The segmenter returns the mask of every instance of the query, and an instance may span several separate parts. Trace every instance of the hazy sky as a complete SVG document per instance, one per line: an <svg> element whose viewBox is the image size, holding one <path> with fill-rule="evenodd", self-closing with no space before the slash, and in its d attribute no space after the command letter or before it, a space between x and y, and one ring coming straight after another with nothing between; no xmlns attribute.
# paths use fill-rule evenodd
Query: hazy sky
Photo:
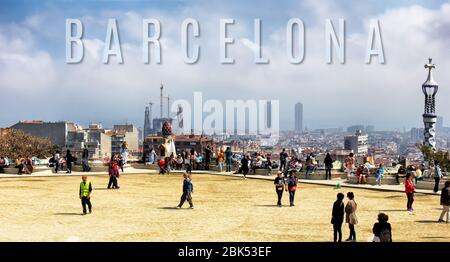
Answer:
<svg viewBox="0 0 450 262"><path fill-rule="evenodd" d="M101 122L106 126L127 121L143 127L144 106L148 101L158 102L159 86L163 82L172 99L182 98L192 100L194 90L203 92L204 99L280 99L280 124L282 129L292 129L294 125L294 103L301 101L304 106L304 124L308 129L334 127L363 123L375 125L376 129L399 129L422 126L423 98L421 87L426 78L425 61L432 56L437 66L434 77L440 85L437 100L437 110L447 124L450 117L450 103L446 103L450 97L450 3L446 1L282 1L184 1L27 1L0 1L0 127L10 126L19 120L68 120L80 123ZM339 17L346 19L346 64L325 64L325 18L332 18L336 29ZM144 64L142 60L142 18L158 18L161 23L162 65ZM79 18L84 24L85 57L82 63L69 65L65 63L65 18ZM300 18L304 21L306 32L305 60L299 65L290 64L286 56L286 23L292 17ZM200 62L189 66L182 61L180 34L182 21L190 16L200 22L200 38L194 41L201 46ZM380 65L375 58L371 65L364 64L365 47L367 43L369 19L379 18L384 46L386 64ZM119 66L113 56L108 66L101 62L108 18L117 18L124 62ZM219 63L219 18L235 18L235 24L229 27L228 34L235 39L235 44L228 47L229 53L237 62L231 66ZM255 65L252 49L254 17L262 19L262 54L271 60L268 65ZM154 116L160 114L154 106Z"/></svg>

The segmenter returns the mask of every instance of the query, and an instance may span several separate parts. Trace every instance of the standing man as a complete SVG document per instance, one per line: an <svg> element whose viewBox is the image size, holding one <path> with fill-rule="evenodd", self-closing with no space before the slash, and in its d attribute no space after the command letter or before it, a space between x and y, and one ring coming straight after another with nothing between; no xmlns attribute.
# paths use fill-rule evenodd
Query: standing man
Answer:
<svg viewBox="0 0 450 262"><path fill-rule="evenodd" d="M247 175L249 171L250 157L249 155L244 155L241 161L241 167L243 174L243 178L246 179L246 175Z"/></svg>
<svg viewBox="0 0 450 262"><path fill-rule="evenodd" d="M205 170L209 170L209 167L211 159L211 154L212 152L209 144L204 151L205 161Z"/></svg>
<svg viewBox="0 0 450 262"><path fill-rule="evenodd" d="M330 155L331 154L327 153L325 158L324 160L325 168L326 178L327 180L331 180L331 170L333 166L333 160Z"/></svg>
<svg viewBox="0 0 450 262"><path fill-rule="evenodd" d="M282 171L286 169L287 160L288 156L287 151L286 153L285 148L283 148L281 153L280 154L280 165L279 170Z"/></svg>
<svg viewBox="0 0 450 262"><path fill-rule="evenodd" d="M436 159L435 164L434 177L435 181L435 185L433 190L436 194L438 192L439 188L440 179L443 177L441 169L439 165L439 163Z"/></svg>
<svg viewBox="0 0 450 262"><path fill-rule="evenodd" d="M89 163L88 165L89 156L89 152L87 148L84 148L82 154L82 166L83 172L89 172L90 170Z"/></svg>
<svg viewBox="0 0 450 262"><path fill-rule="evenodd" d="M226 147L228 148L225 150L226 169L226 172L231 172L232 170L232 152L230 147Z"/></svg>
<svg viewBox="0 0 450 262"><path fill-rule="evenodd" d="M79 193L79 197L80 197L83 209L83 215L85 215L87 214L86 205L88 206L89 212L90 213L92 213L92 205L90 199L91 194L92 190L92 185L90 181L87 181L87 176L82 176L82 181L80 184Z"/></svg>
<svg viewBox="0 0 450 262"><path fill-rule="evenodd" d="M184 179L183 184L183 194L182 194L180 202L177 208L181 208L186 200L187 200L190 206L189 208L192 209L194 208L192 200L193 186L191 179L188 173L184 171L183 175Z"/></svg>

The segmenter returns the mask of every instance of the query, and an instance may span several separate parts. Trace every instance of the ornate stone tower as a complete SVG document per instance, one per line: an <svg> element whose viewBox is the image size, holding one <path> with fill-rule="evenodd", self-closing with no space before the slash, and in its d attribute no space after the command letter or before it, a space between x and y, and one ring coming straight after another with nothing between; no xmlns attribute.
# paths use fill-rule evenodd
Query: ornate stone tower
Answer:
<svg viewBox="0 0 450 262"><path fill-rule="evenodd" d="M424 139L423 144L432 148L432 149L436 149L436 129L435 125L436 125L437 116L435 112L435 97L438 90L438 86L437 82L435 82L433 78L432 69L435 69L436 67L432 62L432 58L429 58L429 62L424 66L428 71L428 76L426 81L422 85L422 90L425 96L425 104L423 117L424 127Z"/></svg>

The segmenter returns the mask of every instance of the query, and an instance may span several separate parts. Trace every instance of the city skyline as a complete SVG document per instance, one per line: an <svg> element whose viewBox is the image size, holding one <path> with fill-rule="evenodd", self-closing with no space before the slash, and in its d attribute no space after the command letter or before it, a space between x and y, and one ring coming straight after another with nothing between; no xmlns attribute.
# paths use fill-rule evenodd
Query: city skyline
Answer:
<svg viewBox="0 0 450 262"><path fill-rule="evenodd" d="M146 2L142 1L105 3L101 2L71 2L71 9L64 8L64 2L2 1L0 11L0 85L2 95L7 97L0 106L1 112L14 112L0 118L0 126L8 127L20 120L43 120L48 121L69 120L84 124L95 121L110 125L116 122L132 122L143 128L142 113L149 101L158 101L158 88L163 81L172 101L192 96L193 91L201 91L206 99L276 99L280 101L280 130L294 130L292 106L300 100L308 114L304 114L304 128L312 129L349 126L357 124L374 125L377 130L403 130L421 126L422 101L421 84L424 80L423 65L425 58L432 57L437 65L435 77L442 87L436 102L437 111L446 119L450 116L450 104L442 102L450 95L448 87L450 76L444 73L450 65L450 56L447 51L450 28L450 4L443 1L375 1L361 4L344 1L338 5L330 1L320 2L314 1L273 3L265 0L256 5L234 1L222 3L216 1ZM149 16L161 19L165 47L161 65L143 65L141 59L141 21ZM325 19L330 18L336 28L340 17L346 19L346 37L347 51L345 64L324 62L323 29ZM200 21L201 60L196 65L185 65L180 57L179 32L181 22L188 17L194 17ZM81 18L86 28L84 37L86 57L81 64L65 65L64 22L66 18ZM293 17L302 18L307 29L305 61L297 66L287 63L284 37L287 20ZM107 18L117 18L125 64L101 64ZM386 63L365 65L363 59L367 37L368 21L372 18L380 19ZM218 60L218 20L232 16L236 21L228 33L236 40L228 50L237 62L232 65L219 65ZM271 60L268 65L254 65L253 60L253 18L262 18L262 54Z"/></svg>

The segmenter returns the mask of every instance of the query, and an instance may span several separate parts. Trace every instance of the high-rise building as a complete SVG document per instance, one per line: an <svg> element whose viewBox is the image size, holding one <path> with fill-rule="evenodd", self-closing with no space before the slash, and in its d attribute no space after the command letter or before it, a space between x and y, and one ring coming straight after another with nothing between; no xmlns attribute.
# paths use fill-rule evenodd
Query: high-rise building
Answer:
<svg viewBox="0 0 450 262"><path fill-rule="evenodd" d="M348 150L352 150L354 154L367 154L368 152L368 135L366 134L362 134L361 130L358 130L355 134L350 136L346 136L344 139L344 149Z"/></svg>
<svg viewBox="0 0 450 262"><path fill-rule="evenodd" d="M267 106L266 111L267 109L266 120L266 126L267 128L271 128L272 126L272 108L271 101L267 101Z"/></svg>
<svg viewBox="0 0 450 262"><path fill-rule="evenodd" d="M151 111L149 106L148 105L145 109L144 127L143 134L144 138L152 133L152 128L151 115ZM151 107L151 104L150 105Z"/></svg>
<svg viewBox="0 0 450 262"><path fill-rule="evenodd" d="M295 104L295 126L294 131L298 132L302 132L303 130L303 104L299 102Z"/></svg>

